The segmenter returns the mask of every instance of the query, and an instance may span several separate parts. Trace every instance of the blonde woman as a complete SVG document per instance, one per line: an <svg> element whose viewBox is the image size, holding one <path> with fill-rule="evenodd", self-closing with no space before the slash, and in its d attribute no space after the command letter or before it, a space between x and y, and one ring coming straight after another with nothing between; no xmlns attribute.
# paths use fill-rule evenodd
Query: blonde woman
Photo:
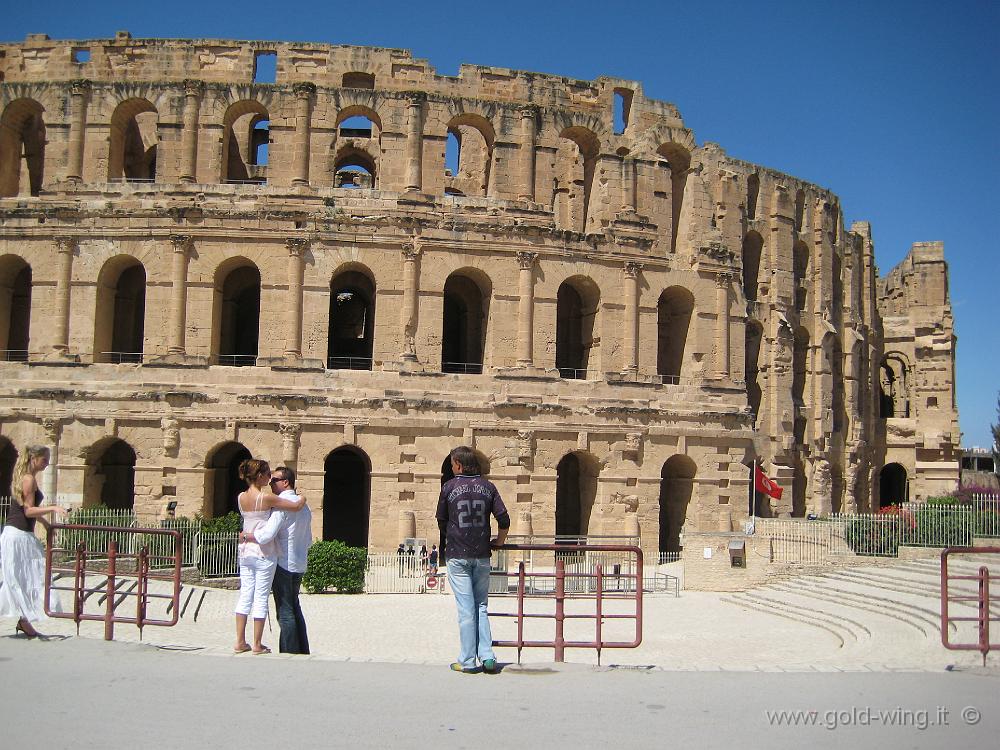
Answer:
<svg viewBox="0 0 1000 750"><path fill-rule="evenodd" d="M14 633L20 632L31 639L39 635L31 623L45 618L43 592L45 563L44 548L33 533L36 520L47 526L45 516L64 515L68 512L60 506L42 506L43 494L38 487L37 476L48 466L50 453L47 447L30 444L20 453L15 470L13 485L14 495L0 540L0 561L3 573L3 582L0 586L0 616L19 617ZM59 606L56 599L52 606Z"/></svg>
<svg viewBox="0 0 1000 750"><path fill-rule="evenodd" d="M238 504L243 520L243 530L240 534L239 556L240 576L240 593L235 611L236 619L236 635L235 654L251 651L255 654L270 654L270 649L262 644L263 628L268 610L268 601L277 564L277 550L273 541L263 544L248 540L244 537L267 522L272 509L299 511L305 500L301 495L296 501L280 498L270 491L271 472L267 462L259 459L247 459L240 464L239 475L250 487L238 496ZM252 646L246 642L246 623L251 614L254 620Z"/></svg>

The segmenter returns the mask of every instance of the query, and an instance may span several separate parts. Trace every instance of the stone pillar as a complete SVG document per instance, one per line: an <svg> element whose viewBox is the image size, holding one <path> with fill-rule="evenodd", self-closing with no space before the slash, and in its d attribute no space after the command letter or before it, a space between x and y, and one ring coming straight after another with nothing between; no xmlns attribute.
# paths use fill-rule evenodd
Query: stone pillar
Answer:
<svg viewBox="0 0 1000 750"><path fill-rule="evenodd" d="M621 212L629 212L637 210L636 197L636 186L638 165L634 159L624 156L621 162Z"/></svg>
<svg viewBox="0 0 1000 750"><path fill-rule="evenodd" d="M534 274L533 270L538 254L531 252L518 252L516 256L520 267L519 276L518 336L517 362L520 367L533 367L533 290Z"/></svg>
<svg viewBox="0 0 1000 750"><path fill-rule="evenodd" d="M68 151L68 167L66 177L68 181L77 183L82 182L87 100L87 95L90 89L90 82L85 80L75 80L70 85L70 121Z"/></svg>
<svg viewBox="0 0 1000 750"><path fill-rule="evenodd" d="M204 82L187 78L183 83L185 91L183 114L182 147L182 164L179 179L180 183L193 183L197 181L197 154L200 101L204 90Z"/></svg>
<svg viewBox="0 0 1000 750"><path fill-rule="evenodd" d="M297 99L296 106L296 142L292 185L304 186L309 184L310 120L311 102L316 90L315 84L303 82L295 85L293 90Z"/></svg>
<svg viewBox="0 0 1000 750"><path fill-rule="evenodd" d="M401 356L404 361L416 361L415 339L417 326L418 312L418 262L421 249L414 242L404 244L402 250L404 264L403 273L404 288L403 290L402 323L404 334L404 342L403 351Z"/></svg>
<svg viewBox="0 0 1000 750"><path fill-rule="evenodd" d="M288 294L285 357L291 359L301 358L303 299L302 281L303 275L303 256L309 245L309 240L305 238L290 238L285 241L289 252L288 277Z"/></svg>
<svg viewBox="0 0 1000 750"><path fill-rule="evenodd" d="M282 444L282 463L286 466L295 470L296 468L299 445L299 437L301 433L301 425L297 424L284 423L279 425L279 432L281 436Z"/></svg>
<svg viewBox="0 0 1000 750"><path fill-rule="evenodd" d="M638 318L639 296L639 276L643 267L641 263L629 261L625 263L625 290L624 297L625 309L624 332L623 331L625 364L623 371L634 374L638 372Z"/></svg>
<svg viewBox="0 0 1000 750"><path fill-rule="evenodd" d="M76 237L58 237L56 241L58 250L58 261L56 285L55 316L55 329L52 347L55 353L65 356L68 352L70 304L71 291L73 258L77 243Z"/></svg>
<svg viewBox="0 0 1000 750"><path fill-rule="evenodd" d="M522 144L521 142L520 163L521 181L517 199L527 201L535 201L535 151L537 111L536 107L525 107L520 110Z"/></svg>
<svg viewBox="0 0 1000 750"><path fill-rule="evenodd" d="M43 418L42 423L46 437L46 444L50 450L50 462L48 470L43 475L43 493L50 503L57 505L59 454L59 441L61 433L61 420L53 418Z"/></svg>
<svg viewBox="0 0 1000 750"><path fill-rule="evenodd" d="M732 279L731 275L723 273L718 275L716 279L717 289L717 329L716 333L717 345L717 361L716 366L717 374L723 378L727 378L730 373L729 289Z"/></svg>
<svg viewBox="0 0 1000 750"><path fill-rule="evenodd" d="M185 338L186 326L187 273L191 244L191 237L186 235L173 235L169 238L173 246L173 260L171 301L168 354L177 355L184 355L186 350Z"/></svg>
<svg viewBox="0 0 1000 750"><path fill-rule="evenodd" d="M419 191L422 187L423 114L423 109L426 96L423 92L413 92L407 95L409 99L407 120L408 128L406 151L406 178L405 191Z"/></svg>

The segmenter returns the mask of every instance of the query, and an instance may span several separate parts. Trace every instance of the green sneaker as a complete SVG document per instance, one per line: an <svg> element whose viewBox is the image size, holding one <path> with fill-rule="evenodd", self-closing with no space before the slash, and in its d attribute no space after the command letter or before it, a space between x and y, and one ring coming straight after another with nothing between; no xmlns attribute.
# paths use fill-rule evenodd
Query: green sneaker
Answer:
<svg viewBox="0 0 1000 750"><path fill-rule="evenodd" d="M457 662L450 663L450 668L452 671L459 672L465 674L472 674L477 671L474 669L468 669L464 667L461 663Z"/></svg>
<svg viewBox="0 0 1000 750"><path fill-rule="evenodd" d="M482 664L484 672L490 674L497 674L499 671L496 660L494 659L485 659Z"/></svg>

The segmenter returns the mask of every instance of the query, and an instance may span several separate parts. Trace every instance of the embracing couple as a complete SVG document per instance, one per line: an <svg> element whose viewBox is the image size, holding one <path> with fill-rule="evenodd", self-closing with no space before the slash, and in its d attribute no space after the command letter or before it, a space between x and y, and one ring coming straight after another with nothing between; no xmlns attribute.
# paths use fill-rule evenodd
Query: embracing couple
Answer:
<svg viewBox="0 0 1000 750"><path fill-rule="evenodd" d="M235 653L267 654L271 650L262 644L263 628L268 611L268 599L273 589L280 629L279 648L282 653L309 654L309 647L305 623L299 602L299 590L306 567L308 549L312 542L311 528L312 516L304 498L295 491L295 471L282 465L272 472L267 462L259 459L247 459L239 466L239 474L249 487L238 496L238 506L243 519L243 528L239 536L240 593L236 609L236 636ZM249 616L253 616L253 645L246 642L246 623Z"/></svg>

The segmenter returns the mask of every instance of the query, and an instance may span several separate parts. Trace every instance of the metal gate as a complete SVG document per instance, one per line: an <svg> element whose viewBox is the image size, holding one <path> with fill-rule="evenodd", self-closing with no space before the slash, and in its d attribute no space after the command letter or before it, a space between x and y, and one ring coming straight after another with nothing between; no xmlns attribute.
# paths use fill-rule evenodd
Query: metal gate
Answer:
<svg viewBox="0 0 1000 750"><path fill-rule="evenodd" d="M941 553L941 635L944 648L955 650L977 650L982 654L984 667L989 650L1000 648L1000 642L991 642L991 623L1000 622L1000 613L994 614L991 608L991 580L1000 582L1000 565L995 565L993 574L987 565L980 565L975 573L954 573L949 567L949 561L953 555L988 556L1000 564L1000 547L949 547ZM976 634L976 642L961 638L971 630ZM956 640L952 639L951 630L956 630ZM964 609L963 614L954 614L957 609ZM973 629L967 626L974 622Z"/></svg>

